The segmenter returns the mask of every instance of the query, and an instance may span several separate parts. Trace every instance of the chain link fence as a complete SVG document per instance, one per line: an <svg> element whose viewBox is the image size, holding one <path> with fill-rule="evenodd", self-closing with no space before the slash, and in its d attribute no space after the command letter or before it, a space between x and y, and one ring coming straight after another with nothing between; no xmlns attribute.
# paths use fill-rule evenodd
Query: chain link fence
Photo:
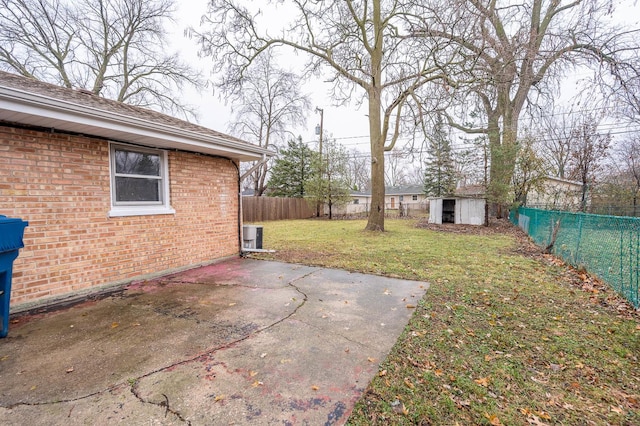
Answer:
<svg viewBox="0 0 640 426"><path fill-rule="evenodd" d="M583 268L601 278L626 299L636 308L640 307L638 286L640 275L639 267L640 263L640 218L609 216L535 209L522 207L511 213L511 221L530 235L534 242L577 268Z"/></svg>

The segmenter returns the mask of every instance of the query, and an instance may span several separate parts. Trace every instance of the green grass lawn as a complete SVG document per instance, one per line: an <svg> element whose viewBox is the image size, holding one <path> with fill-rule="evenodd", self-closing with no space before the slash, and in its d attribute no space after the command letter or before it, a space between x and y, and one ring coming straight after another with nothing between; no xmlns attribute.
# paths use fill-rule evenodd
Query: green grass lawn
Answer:
<svg viewBox="0 0 640 426"><path fill-rule="evenodd" d="M588 292L571 283L589 278L572 271L550 257L521 254L522 239L510 234L473 235L418 229L415 221L387 220L385 234L364 232L365 221L337 221L309 220L264 223L264 247L278 252L259 257L425 281L431 284L408 325L353 411L349 423L356 425L380 424L463 425L475 424L500 425L556 424L575 425L640 425L640 325L636 313L615 309L621 304L614 293L587 286Z"/></svg>

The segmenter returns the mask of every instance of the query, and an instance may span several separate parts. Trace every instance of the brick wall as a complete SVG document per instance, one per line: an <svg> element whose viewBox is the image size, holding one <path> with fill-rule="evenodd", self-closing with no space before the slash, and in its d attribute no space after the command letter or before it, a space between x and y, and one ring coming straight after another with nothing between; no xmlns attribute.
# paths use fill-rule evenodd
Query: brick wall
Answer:
<svg viewBox="0 0 640 426"><path fill-rule="evenodd" d="M13 284L11 301L12 307L27 302L173 269L194 265L238 253L238 193L237 170L230 160L183 152L169 152L170 200L177 214L109 218L110 202L109 145L107 141L79 136L21 129L0 125L0 214L30 221L24 236L25 247L14 264Z"/></svg>

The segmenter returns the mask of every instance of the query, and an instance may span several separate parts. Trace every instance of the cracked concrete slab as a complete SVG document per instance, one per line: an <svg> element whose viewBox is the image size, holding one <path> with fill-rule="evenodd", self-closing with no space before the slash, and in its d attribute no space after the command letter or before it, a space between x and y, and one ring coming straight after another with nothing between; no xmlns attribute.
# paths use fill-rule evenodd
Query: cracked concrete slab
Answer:
<svg viewBox="0 0 640 426"><path fill-rule="evenodd" d="M115 423L140 424L343 424L378 367L398 337L428 284L315 267L242 259L235 259L152 280L134 283L99 301L89 301L61 310L21 317L11 325L8 338L0 340L0 424L84 424Z"/></svg>

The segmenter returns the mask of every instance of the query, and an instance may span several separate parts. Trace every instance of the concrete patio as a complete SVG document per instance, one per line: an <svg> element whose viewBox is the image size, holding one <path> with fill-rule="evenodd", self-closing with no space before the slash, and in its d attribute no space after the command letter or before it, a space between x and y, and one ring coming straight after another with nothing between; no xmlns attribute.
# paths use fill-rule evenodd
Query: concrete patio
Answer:
<svg viewBox="0 0 640 426"><path fill-rule="evenodd" d="M135 282L99 300L92 300L59 310L17 317L11 324L8 337L0 340L0 425L43 424L188 424L195 425L254 424L258 425L345 424L354 405L399 336L428 285L422 283L306 266L237 258L149 281Z"/></svg>

